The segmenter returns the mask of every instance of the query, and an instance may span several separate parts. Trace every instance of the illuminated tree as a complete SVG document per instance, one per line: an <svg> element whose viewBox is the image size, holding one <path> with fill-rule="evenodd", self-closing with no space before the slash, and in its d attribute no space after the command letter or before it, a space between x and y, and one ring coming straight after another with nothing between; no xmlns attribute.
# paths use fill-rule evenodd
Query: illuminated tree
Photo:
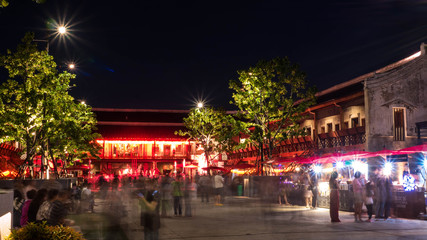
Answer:
<svg viewBox="0 0 427 240"><path fill-rule="evenodd" d="M95 126L96 121L89 107L76 102L68 93L70 86L70 80L76 76L67 72L58 73L53 57L45 51L38 51L33 39L34 35L29 33L23 39L15 54L8 50L6 55L0 58L0 63L9 73L9 79L0 86L0 130L0 142L11 141L19 142L24 147L23 152L25 159L21 172L28 166L32 171L34 157L39 154L52 160L56 167L56 159L64 150L73 151L86 150L92 146L95 135L91 133ZM77 148L71 150L66 146L72 146Z"/></svg>
<svg viewBox="0 0 427 240"><path fill-rule="evenodd" d="M257 65L246 70L238 71L239 79L230 81L230 88L234 91L231 103L237 106L241 112L241 118L246 126L246 132L250 137L248 141L258 146L260 159L257 163L258 170L261 170L261 165L265 160L264 153L266 153L267 160L271 158L274 149L282 140L290 138L294 136L305 135L305 130L300 127L299 123L304 116L303 112L314 103L315 88L307 88L307 82L304 74L296 64L292 64L287 58L277 58L270 61L259 61Z"/></svg>
<svg viewBox="0 0 427 240"><path fill-rule="evenodd" d="M233 137L238 135L241 130L240 124L233 117L222 110L216 110L210 107L203 107L201 108L196 108L191 110L188 117L183 119L187 131L180 131L174 133L181 136L188 136L189 139L197 141L203 148L206 158L208 166L210 166L212 159L216 158L217 155L226 152L231 151L239 144L233 140Z"/></svg>

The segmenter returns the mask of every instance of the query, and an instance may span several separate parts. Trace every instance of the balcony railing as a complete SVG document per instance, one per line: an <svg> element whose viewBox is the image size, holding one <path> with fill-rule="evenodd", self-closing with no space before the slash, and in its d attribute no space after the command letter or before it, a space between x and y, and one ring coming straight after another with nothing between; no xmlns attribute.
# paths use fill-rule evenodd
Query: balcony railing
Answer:
<svg viewBox="0 0 427 240"><path fill-rule="evenodd" d="M275 156L286 156L306 154L310 152L314 152L318 149L332 148L350 146L362 144L366 142L365 127L361 126L362 127L351 128L328 133L318 134L318 138L314 140L309 136L294 138L284 141L274 148L272 155ZM227 155L230 160L255 160L259 155L259 150L255 147L250 147L245 149L241 149ZM269 149L264 149L266 155Z"/></svg>

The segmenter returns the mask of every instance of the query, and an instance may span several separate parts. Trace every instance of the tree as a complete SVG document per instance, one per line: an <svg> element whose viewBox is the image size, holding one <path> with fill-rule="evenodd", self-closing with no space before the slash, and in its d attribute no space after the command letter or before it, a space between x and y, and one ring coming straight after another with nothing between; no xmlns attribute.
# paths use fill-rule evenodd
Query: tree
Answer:
<svg viewBox="0 0 427 240"><path fill-rule="evenodd" d="M241 130L242 130L239 124L233 117L222 110L216 110L211 107L204 107L202 108L196 108L191 110L187 118L183 119L187 131L180 131L174 133L181 136L187 136L191 139L197 141L203 148L208 167L211 165L211 161L219 154L232 150L239 144L233 140L233 137L238 135Z"/></svg>
<svg viewBox="0 0 427 240"><path fill-rule="evenodd" d="M0 86L0 112L2 116L0 120L0 142L11 141L19 142L24 147L23 154L25 162L21 172L27 167L32 169L34 157L39 154L46 158L51 158L56 166L55 156L60 156L58 152L64 149L66 145L80 146L77 150L84 148L81 144L93 145L95 135L90 132L95 128L96 121L88 106L82 107L80 103L76 103L68 93L70 86L70 80L76 76L65 71L58 74L53 58L45 51L38 51L33 39L34 34L28 32L14 54L8 50L6 55L0 58L0 66L5 67L9 74L9 80Z"/></svg>
<svg viewBox="0 0 427 240"><path fill-rule="evenodd" d="M299 123L304 117L303 113L308 107L314 103L314 97L315 89L312 87L307 89L307 82L304 74L296 64L292 64L287 58L277 58L270 61L261 61L257 63L255 67L251 67L247 70L238 71L239 79L230 81L230 88L235 91L232 95L233 101L230 102L238 107L241 113L241 117L246 127L246 132L250 137L248 142L256 144L260 152L260 159L257 163L258 171L261 171L261 165L264 161L264 152L267 156L267 160L271 158L274 149L282 140L290 138L294 136L305 135L305 130L299 127Z"/></svg>
<svg viewBox="0 0 427 240"><path fill-rule="evenodd" d="M0 0L0 8L3 8L9 6L9 0ZM41 4L39 3L43 3L47 0L32 0L32 1Z"/></svg>

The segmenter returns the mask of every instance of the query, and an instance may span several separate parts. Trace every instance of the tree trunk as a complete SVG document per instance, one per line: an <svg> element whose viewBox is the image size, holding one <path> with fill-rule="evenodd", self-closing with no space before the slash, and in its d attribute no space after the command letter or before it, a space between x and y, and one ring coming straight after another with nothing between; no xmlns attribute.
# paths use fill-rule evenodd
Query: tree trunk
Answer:
<svg viewBox="0 0 427 240"><path fill-rule="evenodd" d="M263 171L262 164L264 161L264 156L263 145L264 145L262 141L259 142L260 148L260 160L257 167L258 169L258 175L259 173L262 177L263 175Z"/></svg>

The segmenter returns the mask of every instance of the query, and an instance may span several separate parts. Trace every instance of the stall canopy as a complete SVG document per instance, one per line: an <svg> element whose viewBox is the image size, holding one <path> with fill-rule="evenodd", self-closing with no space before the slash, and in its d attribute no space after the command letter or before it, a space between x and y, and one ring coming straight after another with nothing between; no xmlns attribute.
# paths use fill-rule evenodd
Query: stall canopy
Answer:
<svg viewBox="0 0 427 240"><path fill-rule="evenodd" d="M212 166L210 167L201 168L204 170L214 170L226 172L227 170L226 169L221 167Z"/></svg>
<svg viewBox="0 0 427 240"><path fill-rule="evenodd" d="M232 167L234 169L243 169L254 168L255 166L255 165L244 163L240 163L242 164L238 164Z"/></svg>
<svg viewBox="0 0 427 240"><path fill-rule="evenodd" d="M400 150L398 151L402 154L409 154L421 152L423 153L427 153L427 143L423 143L423 144L406 148Z"/></svg>

